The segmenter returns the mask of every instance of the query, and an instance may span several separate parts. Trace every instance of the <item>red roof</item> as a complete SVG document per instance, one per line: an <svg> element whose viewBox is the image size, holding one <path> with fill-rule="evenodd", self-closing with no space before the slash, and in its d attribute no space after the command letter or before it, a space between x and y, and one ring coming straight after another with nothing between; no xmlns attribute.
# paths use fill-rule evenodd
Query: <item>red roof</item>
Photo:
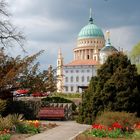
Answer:
<svg viewBox="0 0 140 140"><path fill-rule="evenodd" d="M83 65L98 65L99 63L97 61L93 60L75 60L65 65L66 66L70 66Z"/></svg>

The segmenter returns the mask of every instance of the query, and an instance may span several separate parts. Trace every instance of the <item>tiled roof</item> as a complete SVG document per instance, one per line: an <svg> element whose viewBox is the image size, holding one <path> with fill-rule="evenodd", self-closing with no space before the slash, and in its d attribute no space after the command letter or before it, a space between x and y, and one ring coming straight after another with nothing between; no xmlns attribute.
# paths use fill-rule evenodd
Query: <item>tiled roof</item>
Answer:
<svg viewBox="0 0 140 140"><path fill-rule="evenodd" d="M65 65L66 66L70 66L83 65L98 65L99 63L97 61L93 60L75 60Z"/></svg>

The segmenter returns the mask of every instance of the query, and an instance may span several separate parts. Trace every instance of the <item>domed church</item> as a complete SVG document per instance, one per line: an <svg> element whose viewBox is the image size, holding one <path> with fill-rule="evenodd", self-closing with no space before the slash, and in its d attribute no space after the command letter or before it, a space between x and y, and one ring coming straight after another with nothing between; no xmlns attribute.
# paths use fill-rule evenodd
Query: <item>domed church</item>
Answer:
<svg viewBox="0 0 140 140"><path fill-rule="evenodd" d="M111 52L114 52L118 50L116 49L111 45L109 35L105 46L105 40L103 32L101 28L96 25L92 17L92 12L90 8L90 15L89 20L87 25L82 28L78 35L76 48L74 48L74 60L67 64L63 64L63 59L62 54L60 49L58 53L57 66L57 92L70 93L82 92L83 89L87 88L88 85L91 78L91 77L96 75L97 68L98 68L100 64L103 64L107 58L107 56L111 54Z"/></svg>

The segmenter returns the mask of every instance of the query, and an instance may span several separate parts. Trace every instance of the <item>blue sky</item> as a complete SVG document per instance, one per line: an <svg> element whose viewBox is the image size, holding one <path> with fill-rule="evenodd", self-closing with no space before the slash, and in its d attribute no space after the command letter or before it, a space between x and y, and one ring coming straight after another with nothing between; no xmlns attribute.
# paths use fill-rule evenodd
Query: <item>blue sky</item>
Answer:
<svg viewBox="0 0 140 140"><path fill-rule="evenodd" d="M93 10L93 16L95 24L102 28L103 32L107 30L111 31L111 41L113 45L117 48L122 48L126 51L130 51L134 45L140 41L140 7L139 9L140 4L140 0L6 0L9 4L9 9L12 13L11 21L21 29L24 33L26 37L26 42L24 47L28 53L24 54L20 48L16 47L9 50L9 54L15 56L19 54L23 56L33 54L42 49L46 51L37 59L40 63L40 69L46 69L50 64L56 66L57 53L59 48L61 48L63 55L65 64L73 60L73 50L76 46L77 36L83 26L84 26L88 23L89 13L89 9L92 8Z"/></svg>

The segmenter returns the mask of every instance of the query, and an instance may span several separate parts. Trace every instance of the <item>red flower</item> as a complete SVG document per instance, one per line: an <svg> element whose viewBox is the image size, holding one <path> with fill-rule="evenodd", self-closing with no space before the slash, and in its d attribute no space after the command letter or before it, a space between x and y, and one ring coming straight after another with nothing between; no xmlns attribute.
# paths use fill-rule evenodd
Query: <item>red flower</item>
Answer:
<svg viewBox="0 0 140 140"><path fill-rule="evenodd" d="M92 129L98 129L102 130L102 129L106 130L105 126L100 124L93 124L92 127Z"/></svg>
<svg viewBox="0 0 140 140"><path fill-rule="evenodd" d="M112 124L112 126L114 129L119 128L117 129L122 129L122 126L117 122L116 122Z"/></svg>
<svg viewBox="0 0 140 140"><path fill-rule="evenodd" d="M133 126L137 129L140 129L140 121L139 123L137 123Z"/></svg>
<svg viewBox="0 0 140 140"><path fill-rule="evenodd" d="M112 128L110 127L107 129L110 131L112 131Z"/></svg>

